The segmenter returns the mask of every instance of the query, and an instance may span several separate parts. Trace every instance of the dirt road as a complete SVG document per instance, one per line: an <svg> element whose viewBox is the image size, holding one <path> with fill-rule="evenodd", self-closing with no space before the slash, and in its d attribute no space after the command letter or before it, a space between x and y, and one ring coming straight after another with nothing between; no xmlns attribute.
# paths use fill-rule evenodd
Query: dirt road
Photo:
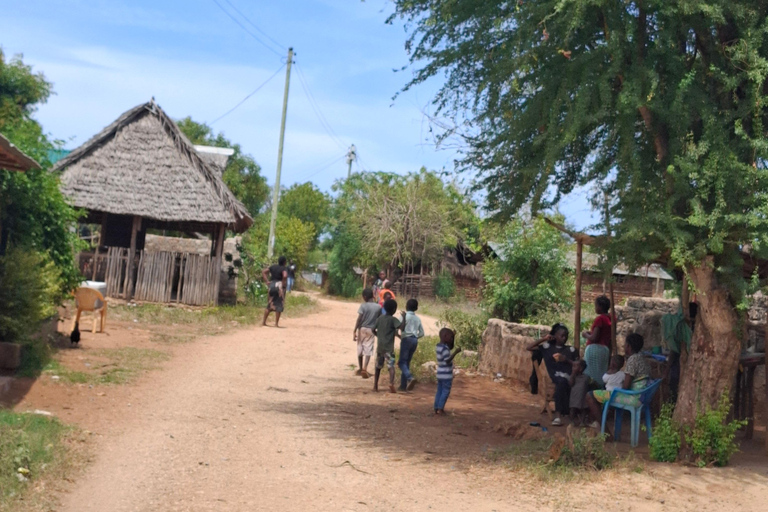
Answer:
<svg viewBox="0 0 768 512"><path fill-rule="evenodd" d="M425 384L409 395L370 392L371 381L353 377L354 345L351 334L357 304L323 301L323 312L301 319L285 320L283 329L255 328L181 345L163 370L151 373L124 395L101 426L95 444L96 459L62 499L62 511L235 511L276 510L351 511L400 510L481 511L563 509L644 510L716 510L720 509L763 510L768 487L765 467L738 471L690 470L676 466L656 466L641 473L613 473L578 482L545 484L523 471L511 471L486 459L485 452L510 440L491 431L490 424L504 417L510 402L530 399L482 379L457 378L451 402L456 414L440 419L430 415L434 387Z"/></svg>

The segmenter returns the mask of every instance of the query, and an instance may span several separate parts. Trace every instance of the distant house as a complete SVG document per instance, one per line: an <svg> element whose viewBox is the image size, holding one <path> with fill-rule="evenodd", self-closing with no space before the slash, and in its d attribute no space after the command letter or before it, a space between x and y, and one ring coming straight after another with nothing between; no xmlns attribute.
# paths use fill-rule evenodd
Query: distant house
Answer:
<svg viewBox="0 0 768 512"><path fill-rule="evenodd" d="M86 276L106 281L108 296L157 302L176 302L199 305L218 304L225 230L243 232L254 223L251 216L222 181L221 175L230 150L195 148L171 119L153 100L128 111L85 143L57 162L53 170L61 173L61 190L72 206L86 210L84 223L101 225L101 236L95 252L80 254L80 265ZM147 233L161 234L167 231L208 239L208 249L204 254L188 250L145 251Z"/></svg>
<svg viewBox="0 0 768 512"><path fill-rule="evenodd" d="M612 276L614 287L614 296L617 301L629 297L661 297L665 289L665 283L676 280L658 264L650 264L632 271L622 264L613 267ZM599 255L592 253L584 252L582 256L582 293L584 299L591 300L600 295L608 293L608 284L605 279L605 273L600 266ZM504 259L502 247L499 243L489 242L488 246L493 257ZM570 268L575 270L577 257L576 252L572 251L567 254L567 262Z"/></svg>

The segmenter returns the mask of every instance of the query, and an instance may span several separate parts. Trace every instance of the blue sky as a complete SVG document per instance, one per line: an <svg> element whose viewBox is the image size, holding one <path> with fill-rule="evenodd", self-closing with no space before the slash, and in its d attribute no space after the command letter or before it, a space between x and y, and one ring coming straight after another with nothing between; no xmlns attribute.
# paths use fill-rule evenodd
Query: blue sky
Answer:
<svg viewBox="0 0 768 512"><path fill-rule="evenodd" d="M298 72L292 74L283 168L282 185L311 180L324 190L347 173L343 156L349 143L357 146L362 170L385 170L401 173L426 168L452 170L455 153L434 148L424 114L439 83L434 81L392 99L411 76L411 71L393 72L408 63L404 45L406 35L402 24L384 24L393 7L387 0L284 0L278 1L228 0L282 47L268 42L280 56L267 49L221 11L217 1L259 38L266 39L235 12L226 0L66 0L6 0L0 22L0 44L7 56L24 53L24 60L54 83L55 94L36 116L55 138L64 139L69 149L79 145L130 108L153 97L174 119L189 115L197 121L210 122L234 106L283 65L283 47L294 46L299 72L332 130L333 136L322 126L306 94ZM255 157L271 185L274 181L285 71L281 72L237 110L212 125ZM561 206L571 222L580 227L589 223L589 206L576 193Z"/></svg>

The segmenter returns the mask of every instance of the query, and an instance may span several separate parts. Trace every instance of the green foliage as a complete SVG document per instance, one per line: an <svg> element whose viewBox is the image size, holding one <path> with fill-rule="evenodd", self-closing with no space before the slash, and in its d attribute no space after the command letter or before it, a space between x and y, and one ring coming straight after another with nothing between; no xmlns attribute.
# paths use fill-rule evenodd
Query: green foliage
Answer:
<svg viewBox="0 0 768 512"><path fill-rule="evenodd" d="M471 313L459 308L450 308L441 313L440 318L441 326L447 326L454 330L456 334L456 344L464 349L473 350L477 350L482 342L482 335L487 326L489 316L484 313Z"/></svg>
<svg viewBox="0 0 768 512"><path fill-rule="evenodd" d="M516 322L539 315L549 310L570 307L574 286L574 279L567 263L567 246L559 232L540 219L528 220L516 218L506 228L503 240L500 244L499 258L487 261L483 269L486 286L484 293L484 301L488 310L497 316L506 320Z"/></svg>
<svg viewBox="0 0 768 512"><path fill-rule="evenodd" d="M261 175L261 168L251 156L243 153L240 145L233 143L226 138L223 133L214 134L213 129L206 124L195 122L190 116L178 121L179 128L193 144L235 149L229 160L222 176L223 180L236 197L242 202L253 217L259 213L266 203L269 196L269 189L265 177Z"/></svg>
<svg viewBox="0 0 768 512"><path fill-rule="evenodd" d="M56 301L60 297L61 287L60 271L47 255L12 247L4 256L0 256L0 340L19 342L38 328L42 320L56 313Z"/></svg>
<svg viewBox="0 0 768 512"><path fill-rule="evenodd" d="M582 429L575 431L572 439L572 443L565 445L560 453L560 457L554 462L554 466L594 470L602 470L610 468L613 464L615 460L615 456L607 451L605 446L606 442L606 435L601 435L593 436L589 435Z"/></svg>
<svg viewBox="0 0 768 512"><path fill-rule="evenodd" d="M727 389L722 395L716 408L705 406L704 411L700 410L697 415L692 429L686 429L685 439L691 450L696 464L703 467L712 464L716 466L726 466L732 455L738 451L738 446L735 442L735 435L737 430L745 425L746 421L735 420L728 422L728 417L731 406Z"/></svg>
<svg viewBox="0 0 768 512"><path fill-rule="evenodd" d="M448 299L454 296L456 292L456 288L455 281L452 274L446 270L436 275L433 281L433 289L436 296L441 299Z"/></svg>
<svg viewBox="0 0 768 512"><path fill-rule="evenodd" d="M361 258L362 249L360 236L355 231L353 227L346 223L340 223L336 228L333 238L333 245L329 259L329 269L328 290L331 294L350 298L359 296L358 290L363 284L354 272L354 267Z"/></svg>
<svg viewBox="0 0 768 512"><path fill-rule="evenodd" d="M288 189L281 192L279 209L283 215L301 220L304 224L312 224L315 235L313 246L317 244L317 238L329 228L331 208L331 200L329 196L321 191L311 182L300 184L295 184Z"/></svg>
<svg viewBox="0 0 768 512"><path fill-rule="evenodd" d="M293 261L299 269L305 268L309 251L315 241L315 228L312 224L293 217L285 218L278 218L277 226L276 245L276 254L285 255L289 261Z"/></svg>
<svg viewBox="0 0 768 512"><path fill-rule="evenodd" d="M56 419L30 414L22 414L0 409L0 510L11 510L21 498L25 488L31 483L37 481L61 459L64 451L62 440L69 430Z"/></svg>
<svg viewBox="0 0 768 512"><path fill-rule="evenodd" d="M651 459L660 462L674 462L677 460L681 445L682 436L681 427L673 420L674 404L664 404L654 426L653 435L649 442Z"/></svg>

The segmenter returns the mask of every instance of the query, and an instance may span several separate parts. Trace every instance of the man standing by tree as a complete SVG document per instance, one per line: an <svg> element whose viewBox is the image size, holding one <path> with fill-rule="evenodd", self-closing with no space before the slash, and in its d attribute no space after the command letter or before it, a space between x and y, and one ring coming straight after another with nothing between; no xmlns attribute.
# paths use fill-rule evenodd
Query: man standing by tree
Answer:
<svg viewBox="0 0 768 512"><path fill-rule="evenodd" d="M265 326L270 312L275 311L275 327L279 327L279 321L284 308L284 299L287 286L288 273L286 267L286 257L280 256L277 264L263 270L262 276L268 287L268 303L264 313L263 321L262 325Z"/></svg>
<svg viewBox="0 0 768 512"><path fill-rule="evenodd" d="M404 18L412 32L407 44L412 64L423 64L407 87L427 81L432 75L448 77L434 100L438 115L457 128L443 135L463 135L466 149L460 168L481 172L477 183L487 191L487 208L502 218L512 216L527 202L534 213L555 203L578 186L593 185L595 203L605 207L611 222L611 235L601 248L608 256L637 266L655 260L682 271L694 287L700 305L690 354L685 365L675 418L691 426L700 407L715 406L724 391L734 383L741 343L737 333L736 304L744 301L743 256L762 256L768 249L768 42L766 1L746 0L649 1L553 0L509 2L498 0L395 0L396 17Z"/></svg>

